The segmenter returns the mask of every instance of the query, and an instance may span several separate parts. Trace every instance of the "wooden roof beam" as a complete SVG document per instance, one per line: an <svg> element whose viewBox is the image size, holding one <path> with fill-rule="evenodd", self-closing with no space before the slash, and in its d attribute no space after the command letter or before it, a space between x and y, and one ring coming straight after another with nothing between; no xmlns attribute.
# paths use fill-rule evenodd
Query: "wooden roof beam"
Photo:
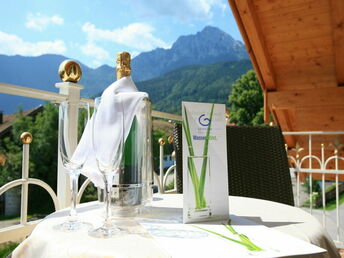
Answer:
<svg viewBox="0 0 344 258"><path fill-rule="evenodd" d="M251 47L250 42L247 35L245 30L235 3L235 0L228 0L230 6L232 10L232 12L235 18L240 31L242 36L245 43L246 48L251 59L252 64L256 72L257 77L261 87L263 91L265 88L264 80L263 79L262 75Z"/></svg>
<svg viewBox="0 0 344 258"><path fill-rule="evenodd" d="M256 63L255 68L258 68L262 80L261 85L263 89L268 91L272 90L276 90L276 81L274 72L273 67L270 60L270 56L266 47L263 34L261 30L260 24L253 5L251 0L228 0L238 24L253 63L257 62Z"/></svg>
<svg viewBox="0 0 344 258"><path fill-rule="evenodd" d="M274 116L274 118L279 126L281 127L282 131L287 132L294 131L293 125L292 124L292 120L290 116L292 116L293 110L290 111L285 109L280 109L272 108L272 112ZM286 144L287 142L288 147L294 147L296 144L296 137L292 135L285 135L284 137Z"/></svg>
<svg viewBox="0 0 344 258"><path fill-rule="evenodd" d="M343 107L344 91L344 87L327 87L325 88L320 88L304 89L288 91L267 92L266 95L267 100L267 104L270 108L287 109L300 109L304 108L325 107L330 107Z"/></svg>
<svg viewBox="0 0 344 258"><path fill-rule="evenodd" d="M337 83L340 86L344 86L344 0L330 0L331 10L331 20L332 24L334 53L336 71Z"/></svg>

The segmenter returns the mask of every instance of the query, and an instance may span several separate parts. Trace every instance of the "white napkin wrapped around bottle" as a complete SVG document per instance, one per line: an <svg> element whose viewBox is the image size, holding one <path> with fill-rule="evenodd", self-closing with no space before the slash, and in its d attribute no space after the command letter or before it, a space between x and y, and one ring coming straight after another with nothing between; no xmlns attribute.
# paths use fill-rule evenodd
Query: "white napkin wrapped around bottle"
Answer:
<svg viewBox="0 0 344 258"><path fill-rule="evenodd" d="M86 155L87 157L86 161L81 171L81 173L90 179L96 187L104 188L104 184L103 177L97 166L97 164L92 142L92 130L94 129L98 136L96 141L98 153L101 153L102 160L108 160L111 156L111 151L115 150L114 146L118 146L122 135L122 129L124 134L123 145L130 131L131 125L140 102L149 95L144 92L139 92L130 76L128 76L118 80L106 88L101 96L101 102L98 108L95 122L93 115L88 122L78 145L73 155L72 161L77 161Z"/></svg>

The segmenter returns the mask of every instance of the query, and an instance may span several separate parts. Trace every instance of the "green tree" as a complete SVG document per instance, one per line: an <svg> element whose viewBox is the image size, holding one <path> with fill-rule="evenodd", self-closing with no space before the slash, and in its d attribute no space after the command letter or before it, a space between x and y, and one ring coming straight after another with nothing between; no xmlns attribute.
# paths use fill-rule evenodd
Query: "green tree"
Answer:
<svg viewBox="0 0 344 258"><path fill-rule="evenodd" d="M15 122L13 123L11 135L10 137L6 137L3 139L1 139L0 148L1 153L5 154L6 158L6 163L2 168L0 165L0 185L3 185L8 182L17 179L21 177L22 150L22 145L20 139L21 132L28 131L27 128L32 128L33 123L32 121L32 117L25 117L21 108L17 111ZM30 169L32 168L32 164L30 164Z"/></svg>
<svg viewBox="0 0 344 258"><path fill-rule="evenodd" d="M56 189L57 173L58 130L58 114L57 107L53 104L46 104L44 107L44 111L38 114L35 118L32 129L32 132L34 139L31 145L31 162L34 164L33 173L34 176L43 180L47 183L54 189Z"/></svg>
<svg viewBox="0 0 344 258"><path fill-rule="evenodd" d="M42 180L48 184L56 191L57 172L57 158L58 116L57 107L53 104L46 104L43 111L39 113L34 117L28 116L24 116L22 110L18 111L14 122L12 126L11 136L1 140L0 148L0 152L4 153L6 157L6 164L2 168L0 165L0 186L10 181L17 179L21 177L22 158L22 144L20 140L20 135L25 131L30 132L33 136L33 140L30 146L29 176L33 178L37 178ZM30 185L29 190L29 212L45 212L53 210L53 204L49 195L43 188Z"/></svg>
<svg viewBox="0 0 344 258"><path fill-rule="evenodd" d="M254 71L251 70L244 74L232 85L232 91L229 100L231 107L230 122L234 123L238 125L260 125L264 124L263 115L264 114L263 103L264 103L262 91Z"/></svg>

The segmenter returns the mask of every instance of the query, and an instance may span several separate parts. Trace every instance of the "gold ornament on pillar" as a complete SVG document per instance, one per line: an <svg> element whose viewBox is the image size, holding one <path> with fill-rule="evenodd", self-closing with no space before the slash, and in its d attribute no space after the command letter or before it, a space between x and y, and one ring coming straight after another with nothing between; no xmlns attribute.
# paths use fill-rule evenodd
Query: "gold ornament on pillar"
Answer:
<svg viewBox="0 0 344 258"><path fill-rule="evenodd" d="M62 81L67 82L71 82L76 83L80 80L82 75L82 71L80 65L76 62L72 60L65 60L60 64L58 72L60 77Z"/></svg>
<svg viewBox="0 0 344 258"><path fill-rule="evenodd" d="M32 142L33 138L31 133L27 132L23 132L20 137L21 140L23 144L30 144Z"/></svg>
<svg viewBox="0 0 344 258"><path fill-rule="evenodd" d="M165 145L165 140L163 138L159 138L158 142L161 146Z"/></svg>
<svg viewBox="0 0 344 258"><path fill-rule="evenodd" d="M117 80L118 80L124 77L132 75L131 74L131 58L130 53L126 52L121 52L117 54L116 64L117 64L116 68Z"/></svg>

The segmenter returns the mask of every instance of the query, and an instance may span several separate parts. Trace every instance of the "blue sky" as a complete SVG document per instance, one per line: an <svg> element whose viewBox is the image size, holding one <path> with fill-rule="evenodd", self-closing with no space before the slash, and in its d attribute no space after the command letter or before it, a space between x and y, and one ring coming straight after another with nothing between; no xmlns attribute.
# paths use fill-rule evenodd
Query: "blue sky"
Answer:
<svg viewBox="0 0 344 258"><path fill-rule="evenodd" d="M218 27L235 38L242 41L240 34L228 4L227 0L101 0L78 0L68 1L62 0L58 1L44 0L11 0L1 4L0 29L0 54L11 55L37 56L42 54L51 53L59 54L76 59L91 67L97 67L103 64L114 66L116 53L123 51L129 51L134 57L140 53L154 49L158 47L169 48L178 37L182 35L194 34L203 29L207 24Z"/></svg>

